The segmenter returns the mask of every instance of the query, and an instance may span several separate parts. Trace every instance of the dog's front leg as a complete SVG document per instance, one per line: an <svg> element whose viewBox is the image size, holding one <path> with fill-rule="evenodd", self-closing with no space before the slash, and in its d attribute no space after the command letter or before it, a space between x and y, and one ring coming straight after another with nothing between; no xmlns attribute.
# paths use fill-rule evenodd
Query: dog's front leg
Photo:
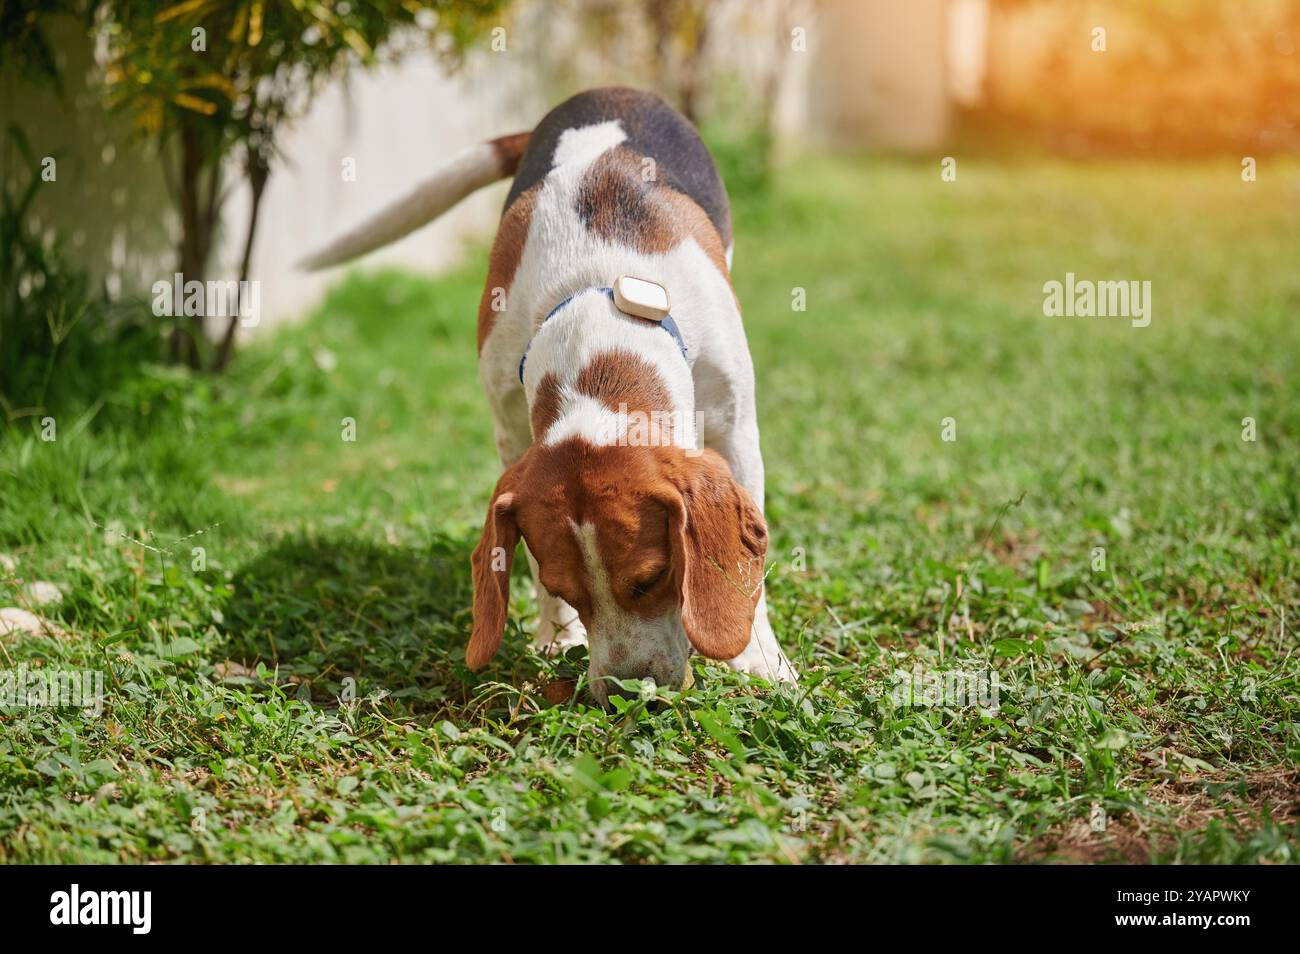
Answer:
<svg viewBox="0 0 1300 954"><path fill-rule="evenodd" d="M762 677L773 682L797 682L798 674L783 652L777 641L769 620L764 586L757 605L750 642L741 654L726 662L733 670Z"/></svg>
<svg viewBox="0 0 1300 954"><path fill-rule="evenodd" d="M533 578L534 590L538 606L538 621L535 641L538 651L546 655L558 655L574 645L586 645L586 633L576 611L565 601L550 594L541 584L538 564L525 544L525 550Z"/></svg>
<svg viewBox="0 0 1300 954"><path fill-rule="evenodd" d="M538 621L534 644L545 655L559 654L571 646L586 644L586 633L576 611L563 600L551 595L541 584L539 565L525 542L524 549L532 576L534 593L538 607ZM522 398L522 393L509 388L500 394L489 387L487 393L497 419L496 442L503 470L517 462L530 446L531 434L528 424L527 407Z"/></svg>

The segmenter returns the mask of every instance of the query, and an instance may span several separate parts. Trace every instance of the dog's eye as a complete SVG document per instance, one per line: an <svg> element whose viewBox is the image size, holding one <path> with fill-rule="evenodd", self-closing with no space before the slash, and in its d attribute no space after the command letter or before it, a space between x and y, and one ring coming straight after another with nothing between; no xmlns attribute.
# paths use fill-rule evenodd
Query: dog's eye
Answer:
<svg viewBox="0 0 1300 954"><path fill-rule="evenodd" d="M660 570L652 576L645 579L635 584L632 590L632 596L633 600L642 598L662 580L666 573L666 568Z"/></svg>

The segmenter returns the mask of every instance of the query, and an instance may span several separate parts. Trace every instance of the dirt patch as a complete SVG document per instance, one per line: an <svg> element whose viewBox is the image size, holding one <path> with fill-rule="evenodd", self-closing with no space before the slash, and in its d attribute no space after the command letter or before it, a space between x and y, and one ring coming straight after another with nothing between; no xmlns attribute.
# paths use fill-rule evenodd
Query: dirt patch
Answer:
<svg viewBox="0 0 1300 954"><path fill-rule="evenodd" d="M1150 821L1132 813L1107 818L1104 831L1094 830L1091 818L1083 817L1060 824L1016 851L1018 862L1100 863L1105 862L1151 863L1155 856L1172 848L1177 833L1202 830L1215 821L1232 823L1248 830L1257 827L1261 817L1266 814L1278 823L1294 823L1300 819L1300 772L1280 767L1246 774L1235 779L1228 776L1172 780L1152 787L1145 793L1151 801L1165 810L1169 820Z"/></svg>

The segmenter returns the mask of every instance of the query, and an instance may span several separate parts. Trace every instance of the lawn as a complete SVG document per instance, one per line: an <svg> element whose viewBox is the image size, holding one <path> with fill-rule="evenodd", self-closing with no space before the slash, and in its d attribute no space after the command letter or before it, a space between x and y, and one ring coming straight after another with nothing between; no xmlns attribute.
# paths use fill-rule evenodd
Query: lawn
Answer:
<svg viewBox="0 0 1300 954"><path fill-rule="evenodd" d="M938 162L805 162L738 207L735 276L755 359L767 477L772 622L804 681L778 690L700 661L696 688L607 714L565 691L583 658L541 659L527 649L533 609L520 572L503 653L480 675L463 666L470 621L469 558L498 465L475 367L473 325L486 257L478 247L462 270L433 280L395 273L348 277L313 317L249 346L225 379L156 367L58 414L54 442L27 418L0 437L0 606L28 606L31 580L56 583L63 601L40 607L65 633L0 636L0 668L93 670L104 674L104 710L0 707L0 860L11 862L601 862L1292 862L1300 860L1299 579L1300 164L1263 165L1258 183L1242 183L1236 160L1183 165L962 161L956 182L941 182ZM1089 280L1150 280L1153 320L1045 317L1042 285L1070 273ZM997 676L996 705L900 694L900 672L930 681L952 671Z"/></svg>

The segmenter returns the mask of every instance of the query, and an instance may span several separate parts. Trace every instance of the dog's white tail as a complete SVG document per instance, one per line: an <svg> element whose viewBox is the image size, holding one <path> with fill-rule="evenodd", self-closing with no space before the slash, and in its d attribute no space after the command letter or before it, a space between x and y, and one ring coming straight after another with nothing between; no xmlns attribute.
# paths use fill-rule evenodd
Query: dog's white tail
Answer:
<svg viewBox="0 0 1300 954"><path fill-rule="evenodd" d="M531 134L526 132L499 138L473 146L456 156L428 178L421 182L408 194L300 262L298 268L316 270L345 262L397 240L438 217L475 191L500 179L515 175Z"/></svg>

